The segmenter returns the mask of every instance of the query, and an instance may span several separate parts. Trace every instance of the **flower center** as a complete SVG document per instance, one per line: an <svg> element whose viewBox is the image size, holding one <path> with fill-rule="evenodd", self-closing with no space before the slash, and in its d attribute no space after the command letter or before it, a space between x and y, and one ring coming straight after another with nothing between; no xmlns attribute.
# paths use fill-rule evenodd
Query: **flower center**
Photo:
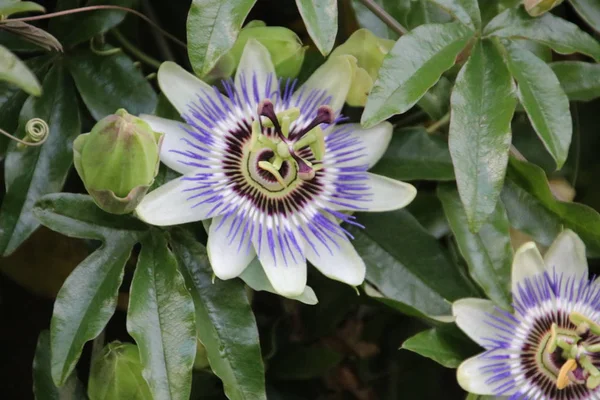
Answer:
<svg viewBox="0 0 600 400"><path fill-rule="evenodd" d="M322 168L321 163L325 149L324 134L319 125L323 123L332 124L334 119L333 110L328 106L320 106L317 111L317 116L304 127L293 126L300 116L300 109L292 108L276 113L271 100L265 99L258 106L259 119L252 124L252 134L249 149L248 166L252 179L271 191L276 191L286 188L298 178L305 181L312 180L318 170Z"/></svg>
<svg viewBox="0 0 600 400"><path fill-rule="evenodd" d="M585 384L587 388L594 389L600 385L600 372L593 362L594 354L600 352L600 344L597 340L600 335L600 326L580 313L572 312L569 316L569 320L577 328L573 329L560 328L556 323L552 324L550 331L546 337L546 344L542 348L540 356L542 364L547 371L553 374L557 388L561 390L567 387L570 383Z"/></svg>

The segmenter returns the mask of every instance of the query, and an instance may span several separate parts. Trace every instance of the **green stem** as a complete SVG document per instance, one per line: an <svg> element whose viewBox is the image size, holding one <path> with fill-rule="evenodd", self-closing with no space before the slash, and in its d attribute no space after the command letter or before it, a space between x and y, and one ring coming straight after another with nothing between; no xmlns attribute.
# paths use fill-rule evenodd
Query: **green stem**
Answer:
<svg viewBox="0 0 600 400"><path fill-rule="evenodd" d="M374 14L392 30L401 36L409 31L403 26L394 18L388 13L378 4L372 0L360 0L362 4L370 10Z"/></svg>
<svg viewBox="0 0 600 400"><path fill-rule="evenodd" d="M125 38L117 29L113 29L112 33L122 46L136 58L141 61L157 69L161 66L161 62L153 58L140 50L134 45Z"/></svg>
<svg viewBox="0 0 600 400"><path fill-rule="evenodd" d="M436 132L439 128L449 123L450 121L450 114L448 111L448 113L444 115L441 119L435 122L426 129L427 133L432 133Z"/></svg>

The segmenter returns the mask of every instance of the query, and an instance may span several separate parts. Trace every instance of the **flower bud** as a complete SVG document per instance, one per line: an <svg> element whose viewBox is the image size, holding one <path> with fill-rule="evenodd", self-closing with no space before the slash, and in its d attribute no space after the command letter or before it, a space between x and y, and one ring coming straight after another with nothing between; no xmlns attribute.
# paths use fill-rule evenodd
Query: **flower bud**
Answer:
<svg viewBox="0 0 600 400"><path fill-rule="evenodd" d="M152 397L147 383L142 376L143 367L140 361L139 352L137 346L131 343L123 343L116 341L108 344L102 351L100 355L92 362L88 387L88 396L90 400L151 399Z"/></svg>
<svg viewBox="0 0 600 400"><path fill-rule="evenodd" d="M302 46L301 40L294 32L287 28L278 26L266 26L264 22L255 20L250 22L241 30L235 43L231 50L222 57L208 77L209 80L213 80L226 78L232 75L240 61L245 46L248 40L252 38L260 42L269 52L278 77L293 78L297 76L300 71L304 58L306 47Z"/></svg>
<svg viewBox="0 0 600 400"><path fill-rule="evenodd" d="M524 0L523 2L526 10L529 15L536 17L541 15L549 11L560 4L564 0Z"/></svg>
<svg viewBox="0 0 600 400"><path fill-rule="evenodd" d="M351 35L345 43L339 46L332 52L330 57L342 55L351 55L355 57L357 61L357 65L350 90L345 101L352 106L364 106L368 95L374 83L377 78L379 69L385 56L394 45L394 41L377 37L367 29L359 29Z"/></svg>
<svg viewBox="0 0 600 400"><path fill-rule="evenodd" d="M159 149L162 138L162 134L154 132L146 122L120 109L113 115L108 116L99 121L92 129L90 133L79 135L73 145L75 167L87 190L100 208L108 212L116 214L123 214L133 211L145 195L157 174L159 165Z"/></svg>

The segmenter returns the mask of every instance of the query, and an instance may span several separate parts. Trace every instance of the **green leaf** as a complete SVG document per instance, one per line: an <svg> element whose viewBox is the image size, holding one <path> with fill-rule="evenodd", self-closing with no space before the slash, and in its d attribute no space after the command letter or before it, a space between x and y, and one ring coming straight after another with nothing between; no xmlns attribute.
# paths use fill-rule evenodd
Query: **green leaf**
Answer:
<svg viewBox="0 0 600 400"><path fill-rule="evenodd" d="M510 287L512 256L512 250L509 232L509 223L506 211L502 203L498 202L495 209L487 223L482 226L478 233L472 233L468 226L468 222L457 191L454 185L447 184L438 186L438 196L442 202L445 213L462 255L467 263L471 277L477 282L491 300L504 308L510 309L512 300Z"/></svg>
<svg viewBox="0 0 600 400"><path fill-rule="evenodd" d="M461 362L472 354L464 349L469 349L469 341L466 337L462 337L453 332L447 328L432 328L421 332L409 338L403 343L401 348L407 350L414 352L422 356L429 358L447 368L457 368Z"/></svg>
<svg viewBox="0 0 600 400"><path fill-rule="evenodd" d="M596 64L577 61L564 61L551 63L550 66L558 79L562 88L570 101L589 101L600 96L600 64Z"/></svg>
<svg viewBox="0 0 600 400"><path fill-rule="evenodd" d="M450 301L474 294L469 285L453 265L436 239L427 233L411 214L404 209L392 212L382 213L357 214L358 222L365 226L364 230L353 228L348 229L354 237L353 244L367 265L367 279L381 295L379 299L412 315L440 316L450 314Z"/></svg>
<svg viewBox="0 0 600 400"><path fill-rule="evenodd" d="M42 13L46 11L43 6L34 2L29 1L11 0L0 2L0 15L7 17L13 14L31 12L40 12Z"/></svg>
<svg viewBox="0 0 600 400"><path fill-rule="evenodd" d="M595 0L569 0L570 3L582 19L588 23L595 31L600 32L600 4Z"/></svg>
<svg viewBox="0 0 600 400"><path fill-rule="evenodd" d="M97 55L90 50L86 49L77 52L67 57L67 65L73 77L78 90L83 100L93 117L97 120L114 113L118 108L124 108L131 114L136 115L153 112L157 104L157 96L149 82L126 54L121 52L110 55Z"/></svg>
<svg viewBox="0 0 600 400"><path fill-rule="evenodd" d="M485 27L484 35L506 38L524 38L536 41L546 45L561 54L581 53L593 57L596 61L600 61L600 44L591 36L583 31L576 25L550 13L546 13L539 17L530 17L523 7L509 9L498 15Z"/></svg>
<svg viewBox="0 0 600 400"><path fill-rule="evenodd" d="M565 228L571 229L577 233L586 244L588 251L595 254L600 254L600 214L589 206L572 202L566 202L558 201L552 194L545 174L542 169L533 164L515 159L511 158L507 176L517 185L522 189L536 198L544 208L557 216L563 224Z"/></svg>
<svg viewBox="0 0 600 400"><path fill-rule="evenodd" d="M481 27L481 17L477 0L428 0L441 8L452 16L458 21L470 28L474 30L479 30Z"/></svg>
<svg viewBox="0 0 600 400"><path fill-rule="evenodd" d="M466 45L474 33L459 22L448 24L433 24L420 26L400 38L384 59L379 75L368 98L361 122L366 127L371 127L393 115L406 112L439 80L442 73L454 65L456 58Z"/></svg>
<svg viewBox="0 0 600 400"><path fill-rule="evenodd" d="M59 386L65 383L72 372L80 356L84 344L98 336L115 311L119 288L122 282L125 263L129 258L133 246L145 232L137 230L135 224L130 224L131 217L123 218L108 214L98 209L89 196L73 194L51 194L39 200L35 207L35 215L44 225L58 232L69 236L88 239L97 239L103 242L101 246L77 266L65 281L56 298L51 324L52 376L55 383ZM121 225L128 228L120 229ZM120 222L110 223L111 220Z"/></svg>
<svg viewBox="0 0 600 400"><path fill-rule="evenodd" d="M57 17L52 19L49 25L49 32L53 34L66 47L71 47L77 44L88 41L95 36L105 33L121 23L125 18L127 14L125 11L117 10L97 10L84 13ZM111 5L129 8L134 6L136 0L90 0L84 5L88 6L101 5ZM78 1L68 0L58 0L56 11L62 11L79 7Z"/></svg>
<svg viewBox="0 0 600 400"><path fill-rule="evenodd" d="M449 147L453 162L460 196L465 209L470 229L476 233L494 211L503 184L511 139L510 124L516 105L512 79L496 47L489 40L478 41L473 48L471 56L458 75L451 98L452 116L449 129Z"/></svg>
<svg viewBox="0 0 600 400"><path fill-rule="evenodd" d="M50 337L49 331L45 330L40 333L35 352L33 363L33 392L36 400L60 400L64 399L77 400L86 400L85 391L82 384L77 378L76 374L71 374L62 387L57 387L52 380L51 371L51 360Z"/></svg>
<svg viewBox="0 0 600 400"><path fill-rule="evenodd" d="M343 360L344 356L340 353L323 345L315 345L311 346L292 346L276 354L269 364L269 371L274 378L284 380L305 380L317 378L326 374Z"/></svg>
<svg viewBox="0 0 600 400"><path fill-rule="evenodd" d="M157 232L142 242L142 249L132 281L127 319L127 330L135 340L139 348L141 362L144 368L143 374L155 399L187 400L190 396L193 364L196 354L196 327L194 317L194 304L191 296L186 288L184 280L177 268L177 261L167 246L167 242L162 233Z"/></svg>
<svg viewBox="0 0 600 400"><path fill-rule="evenodd" d="M454 180L454 172L447 141L437 134L430 134L422 127L402 129L395 131L386 152L372 170L372 172L400 180L437 180L441 181Z"/></svg>
<svg viewBox="0 0 600 400"><path fill-rule="evenodd" d="M48 139L42 146L19 149L15 142L10 143L5 162L5 180L7 192L0 210L0 252L6 256L11 253L40 225L31 213L31 209L36 200L45 194L61 191L73 159L71 146L74 139L80 132L80 124L76 92L70 78L60 63L50 70L44 80L42 96L38 98L30 97L25 103L20 113L18 130L16 136L21 138L25 136L25 125L30 119L41 118L49 124Z"/></svg>
<svg viewBox="0 0 600 400"><path fill-rule="evenodd" d="M195 240L193 236L181 229L173 230L171 245L180 265L180 269L192 294L196 313L196 321L199 338L206 348L208 359L212 370L222 379L226 396L232 400L245 400L266 399L264 371L256 322L246 294L244 284L239 280L217 281L212 283L213 273L209 263L205 248Z"/></svg>
<svg viewBox="0 0 600 400"><path fill-rule="evenodd" d="M453 84L450 80L443 76L442 76L438 82L430 89L425 94L417 103L420 108L427 113L432 120L438 120L444 117L448 113L450 96Z"/></svg>
<svg viewBox="0 0 600 400"><path fill-rule="evenodd" d="M509 44L506 48L507 62L509 70L518 83L518 91L519 99L526 111L533 127L544 144L557 163L557 168L561 168L566 160L573 130L568 98L562 88L558 79L549 66L530 52L520 47Z"/></svg>
<svg viewBox="0 0 600 400"><path fill-rule="evenodd" d="M38 80L34 73L28 68L26 64L10 51L0 44L0 81L6 81L14 84L21 88L28 93L35 96L40 96L42 89Z"/></svg>
<svg viewBox="0 0 600 400"><path fill-rule="evenodd" d="M331 51L335 42L338 28L338 17L337 0L296 0L296 4L309 34L316 46L323 55L327 56Z"/></svg>
<svg viewBox="0 0 600 400"><path fill-rule="evenodd" d="M20 110L28 97L28 94L14 85L7 82L0 82L0 128L10 133L14 132L17 129ZM38 78L43 78L47 70L50 58L45 56L31 58L25 62L30 69L35 73ZM7 136L0 135L0 160L3 159L10 140Z"/></svg>
<svg viewBox="0 0 600 400"><path fill-rule="evenodd" d="M201 77L205 76L216 64L220 57L232 48L243 23L254 4L257 0L193 0L187 17L187 32L188 54L194 72Z"/></svg>

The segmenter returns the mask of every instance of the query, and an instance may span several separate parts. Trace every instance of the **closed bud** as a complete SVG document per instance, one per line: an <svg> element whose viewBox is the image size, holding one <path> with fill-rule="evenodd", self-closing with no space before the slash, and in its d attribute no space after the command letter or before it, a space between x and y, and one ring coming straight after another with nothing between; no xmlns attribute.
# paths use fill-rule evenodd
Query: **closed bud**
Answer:
<svg viewBox="0 0 600 400"><path fill-rule="evenodd" d="M555 7L562 3L563 0L524 0L523 2L526 10L529 15L536 17L541 15L549 11Z"/></svg>
<svg viewBox="0 0 600 400"><path fill-rule="evenodd" d="M101 209L116 214L123 214L133 211L145 195L157 174L159 165L159 149L162 138L162 134L154 132L146 122L120 109L113 115L108 116L99 121L92 129L90 133L80 135L75 141L73 146L75 167L87 190Z"/></svg>
<svg viewBox="0 0 600 400"><path fill-rule="evenodd" d="M142 373L143 367L140 361L139 352L137 346L131 343L123 343L116 341L108 344L101 352L101 353L93 362L91 366L88 388L88 398L91 400L119 400L123 399L132 400L144 400L152 398L147 382L144 379Z"/></svg>
<svg viewBox="0 0 600 400"><path fill-rule="evenodd" d="M301 40L294 32L287 28L278 26L266 26L264 22L255 20L250 22L241 30L235 43L231 50L222 57L208 77L209 80L213 80L226 78L232 75L240 60L245 46L249 39L255 39L268 49L278 77L295 78L300 71L304 58L306 47L302 46Z"/></svg>
<svg viewBox="0 0 600 400"><path fill-rule="evenodd" d="M352 106L365 106L367 98L375 81L384 58L394 44L394 41L377 37L367 29L359 29L351 35L345 43L339 46L331 53L331 57L342 55L350 55L356 58L357 64L351 86L345 102Z"/></svg>

